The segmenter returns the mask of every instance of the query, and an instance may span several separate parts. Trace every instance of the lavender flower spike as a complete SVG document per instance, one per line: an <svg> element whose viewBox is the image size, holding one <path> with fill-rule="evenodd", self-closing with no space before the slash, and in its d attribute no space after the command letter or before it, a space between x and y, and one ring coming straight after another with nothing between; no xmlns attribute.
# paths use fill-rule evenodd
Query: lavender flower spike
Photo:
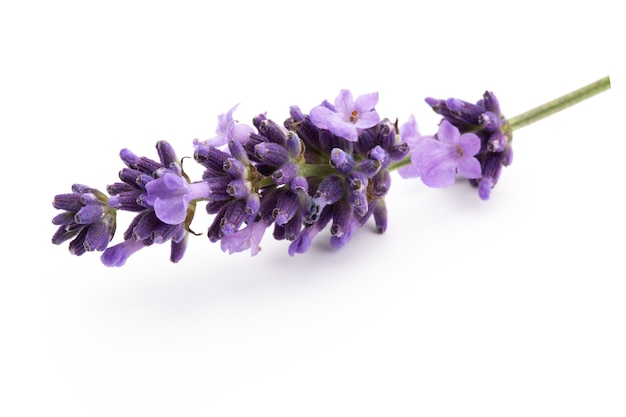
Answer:
<svg viewBox="0 0 626 417"><path fill-rule="evenodd" d="M482 174L480 162L474 156L480 151L481 145L480 137L472 133L460 134L459 129L444 119L440 125L436 138L424 138L413 150L411 154L411 163L420 174L422 181L428 186L438 188L446 187L453 184L457 173L467 178L472 179L480 178Z"/></svg>
<svg viewBox="0 0 626 417"><path fill-rule="evenodd" d="M358 136L361 130L375 126L380 121L380 117L374 108L378 101L378 93L371 93L362 95L353 100L353 96L349 90L343 89L334 101L334 106L327 102L313 108L310 113L311 120L315 126L321 129L325 129L338 136L354 142L358 141Z"/></svg>

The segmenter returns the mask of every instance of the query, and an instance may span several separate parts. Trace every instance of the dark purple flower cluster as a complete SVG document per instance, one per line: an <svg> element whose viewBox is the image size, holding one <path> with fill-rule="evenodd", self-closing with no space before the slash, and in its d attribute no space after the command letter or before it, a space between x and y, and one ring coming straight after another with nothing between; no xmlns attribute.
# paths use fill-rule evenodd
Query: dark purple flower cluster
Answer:
<svg viewBox="0 0 626 417"><path fill-rule="evenodd" d="M179 200L184 202L188 185L174 151L170 144L164 141L159 141L156 146L160 162L144 157L139 157L126 148L120 152L120 157L126 166L119 173L120 181L110 185L106 188L110 195L109 204L114 208L138 213L123 234L123 241L104 250L101 259L106 266L123 266L130 255L145 247L157 243L171 242L170 261L177 262L182 258L186 248L189 222L193 215L193 205L189 211L186 204L178 204ZM180 196L174 205L168 204L172 195Z"/></svg>
<svg viewBox="0 0 626 417"><path fill-rule="evenodd" d="M511 143L512 139L512 131L506 118L502 115L497 98L492 92L487 91L479 101L475 104L454 98L450 98L446 100L427 98L426 101L435 112L443 116L443 120L455 126L461 134L471 133L477 135L481 141L480 149L474 157L480 162L481 170L481 175L477 178L470 177L470 182L478 188L480 198L484 200L489 199L491 190L497 183L503 166L511 165L513 155Z"/></svg>
<svg viewBox="0 0 626 417"><path fill-rule="evenodd" d="M387 220L384 199L390 185L389 164L404 158L408 152L408 145L400 142L393 124L386 119L368 128L358 128L358 141L353 141L316 126L310 117L293 106L288 119L279 124L261 114L253 119L254 129L244 141L237 138L228 138L228 148L223 150L201 142L196 143L195 160L206 168L203 178L209 185L207 212L216 216L208 231L210 241L221 241L222 250L232 253L250 249L253 255L259 252L259 243L267 228L272 226L274 239L291 241L289 248L290 255L307 251L315 236L330 223L331 243L334 247L341 247L349 240L355 230L373 214L379 232L386 230Z"/></svg>
<svg viewBox="0 0 626 417"><path fill-rule="evenodd" d="M81 184L73 184L71 193L56 195L53 200L53 207L64 211L53 218L52 223L59 226L52 239L53 244L60 244L68 240L72 239L69 245L69 249L72 254L81 255L88 251L101 251L105 249L115 233L116 223L115 209L110 206L106 195L97 190Z"/></svg>

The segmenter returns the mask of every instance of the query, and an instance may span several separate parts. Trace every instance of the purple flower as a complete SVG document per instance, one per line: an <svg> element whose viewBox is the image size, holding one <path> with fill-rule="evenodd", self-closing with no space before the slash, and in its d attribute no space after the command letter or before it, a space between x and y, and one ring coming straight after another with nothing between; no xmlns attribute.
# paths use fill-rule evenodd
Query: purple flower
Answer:
<svg viewBox="0 0 626 417"><path fill-rule="evenodd" d="M233 119L233 114L239 105L237 104L230 109L229 111L218 116L218 125L216 129L216 136L213 137L204 141L194 140L195 144L204 143L202 144L217 147L227 144L229 140L233 139L243 144L244 144L248 141L250 133L254 133L254 129L250 126L243 124L238 124L238 121Z"/></svg>
<svg viewBox="0 0 626 417"><path fill-rule="evenodd" d="M191 184L184 178L171 171L166 171L162 176L147 183L145 187L147 192L146 203L152 206L158 219L167 224L176 225L184 222L186 217L189 204L192 200L205 198L209 193L209 185L205 182L199 182Z"/></svg>
<svg viewBox="0 0 626 417"><path fill-rule="evenodd" d="M474 156L480 151L481 145L480 137L472 133L460 134L459 129L444 119L440 125L436 138L424 138L413 150L411 154L411 162L420 175L422 180L427 186L440 188L449 186L453 184L457 173L469 179L481 178L481 164Z"/></svg>
<svg viewBox="0 0 626 417"><path fill-rule="evenodd" d="M171 172L167 172L161 177L153 180L146 184L147 197L145 201L154 207L155 213L160 220L167 224L179 224L183 222L186 216L188 204L191 199L191 193L189 183L183 178Z"/></svg>
<svg viewBox="0 0 626 417"><path fill-rule="evenodd" d="M343 89L334 101L334 106L327 102L313 108L310 113L310 117L314 125L321 129L325 129L338 136L351 141L357 141L361 130L375 126L381 120L374 108L378 100L378 93L370 93L359 96L354 101L351 91Z"/></svg>
<svg viewBox="0 0 626 417"><path fill-rule="evenodd" d="M481 150L476 156L481 166L482 174L480 178L470 178L470 183L478 188L479 197L484 200L489 199L491 190L497 183L503 166L511 165L513 153L511 145L512 141L512 133L509 123L502 113L497 98L492 92L486 91L481 99L475 104L454 98L442 100L427 97L426 101L436 113L442 115L444 119L458 128L461 133L471 132L481 138Z"/></svg>
<svg viewBox="0 0 626 417"><path fill-rule="evenodd" d="M257 255L260 249L259 244L265 232L267 225L264 221L258 221L249 224L245 227L237 231L225 236L221 240L221 247L224 252L228 251L229 255L235 252L241 252L250 249L251 251L251 256Z"/></svg>
<svg viewBox="0 0 626 417"><path fill-rule="evenodd" d="M400 126L399 131L401 139L409 145L411 149L415 148L424 137L419 132L417 123L414 115L411 115L408 120L404 124ZM419 177L420 173L414 165L411 164L398 169L399 175L404 178L412 178Z"/></svg>

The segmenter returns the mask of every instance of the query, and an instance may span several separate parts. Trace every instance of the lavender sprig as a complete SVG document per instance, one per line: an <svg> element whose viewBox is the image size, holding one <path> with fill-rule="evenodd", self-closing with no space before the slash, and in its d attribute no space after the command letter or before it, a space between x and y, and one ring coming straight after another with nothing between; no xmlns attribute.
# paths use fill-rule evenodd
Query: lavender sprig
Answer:
<svg viewBox="0 0 626 417"><path fill-rule="evenodd" d="M84 185L73 185L71 193L54 196L53 207L63 211L52 219L57 230L52 239L53 244L69 243L70 252L77 256L92 251L102 251L101 261L108 266L122 266L132 254L147 246L171 242L170 261L177 262L183 258L187 245L198 202L206 203L205 212L214 219L205 228L210 242L220 242L222 251L230 253L249 251L254 256L261 250L260 242L271 227L273 239L289 241L288 252L291 256L308 251L315 237L328 226L331 245L338 249L350 241L357 229L373 218L378 232L384 232L389 221L385 197L391 187L391 172L397 170L402 178L419 178L428 187L445 188L464 177L477 188L480 199L489 199L504 167L511 164L513 131L541 119L610 88L610 78L606 77L585 87L510 119L503 117L496 95L488 91L475 103L454 98L444 99L426 98L426 102L442 119L433 135L422 135L413 116L400 126L377 113L378 92L363 94L354 99L350 91L342 89L333 104L325 100L305 114L298 106L291 106L288 119L280 124L260 114L253 118L252 126L240 123L232 117L237 105L218 117L216 136L206 140L194 140L193 159L205 169L201 178L194 182L187 176L171 145L163 140L156 143L158 160L138 156L124 148L119 154L125 166L119 173L119 181L107 186L108 195ZM119 242L109 247L115 235L117 210L137 213Z"/></svg>

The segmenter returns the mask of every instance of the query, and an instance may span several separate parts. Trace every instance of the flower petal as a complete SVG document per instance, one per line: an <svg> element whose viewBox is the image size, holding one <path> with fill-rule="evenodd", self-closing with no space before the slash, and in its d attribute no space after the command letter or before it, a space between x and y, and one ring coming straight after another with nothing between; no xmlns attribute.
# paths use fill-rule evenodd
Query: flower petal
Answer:
<svg viewBox="0 0 626 417"><path fill-rule="evenodd" d="M438 138L441 142L449 144L454 144L458 143L460 136L459 129L446 120L442 120L439 126L438 134Z"/></svg>
<svg viewBox="0 0 626 417"><path fill-rule="evenodd" d="M464 156L473 156L477 154L480 150L481 146L481 140L476 134L472 133L466 133L461 135L459 139L459 143L463 150Z"/></svg>
<svg viewBox="0 0 626 417"><path fill-rule="evenodd" d="M188 206L188 201L183 198L172 197L167 199L157 198L154 204L155 213L158 219L167 224L172 225L180 224L185 220Z"/></svg>
<svg viewBox="0 0 626 417"><path fill-rule="evenodd" d="M376 92L374 93L367 93L359 96L354 103L354 108L360 113L365 113L373 110L376 105L378 101L378 93Z"/></svg>
<svg viewBox="0 0 626 417"><path fill-rule="evenodd" d="M335 100L335 107L337 112L347 118L349 118L350 114L355 110L355 105L352 94L348 89L342 89L339 94Z"/></svg>
<svg viewBox="0 0 626 417"><path fill-rule="evenodd" d="M360 116L357 121L354 125L358 128L363 129L367 128L372 127L379 123L380 119L379 114L375 111L369 111L364 113L360 113Z"/></svg>
<svg viewBox="0 0 626 417"><path fill-rule="evenodd" d="M420 172L413 164L409 164L411 165L408 165L398 169L398 173L401 177L406 179L411 178L415 178L420 176Z"/></svg>
<svg viewBox="0 0 626 417"><path fill-rule="evenodd" d="M358 133L356 125L350 121L346 121L339 113L331 113L327 120L327 129L334 134L340 137L342 137L351 141L358 141Z"/></svg>
<svg viewBox="0 0 626 417"><path fill-rule="evenodd" d="M399 130L401 139L408 144L413 147L421 138L418 128L416 120L414 115L411 115L405 123L400 126Z"/></svg>
<svg viewBox="0 0 626 417"><path fill-rule="evenodd" d="M421 172L421 178L425 185L435 188L442 188L450 186L455 182L456 172L456 164L452 161L445 159L436 164L431 165L429 168Z"/></svg>
<svg viewBox="0 0 626 417"><path fill-rule="evenodd" d="M330 118L335 117L336 113L326 107L322 106L315 106L311 111L309 115L311 120L315 126L321 129L328 129L328 122Z"/></svg>
<svg viewBox="0 0 626 417"><path fill-rule="evenodd" d="M429 138L424 138L414 149L411 155L411 161L421 176L423 182L428 186L438 188L446 187L453 184L455 180L457 160L454 149L438 140Z"/></svg>
<svg viewBox="0 0 626 417"><path fill-rule="evenodd" d="M470 179L476 179L482 177L482 172L480 163L475 157L467 155L459 161L457 165L457 172L464 177Z"/></svg>
<svg viewBox="0 0 626 417"><path fill-rule="evenodd" d="M228 251L229 255L235 252L241 252L250 249L251 251L251 256L257 255L260 249L259 244L265 232L267 225L262 221L252 223L240 230L226 236L221 239L221 248L224 252Z"/></svg>

